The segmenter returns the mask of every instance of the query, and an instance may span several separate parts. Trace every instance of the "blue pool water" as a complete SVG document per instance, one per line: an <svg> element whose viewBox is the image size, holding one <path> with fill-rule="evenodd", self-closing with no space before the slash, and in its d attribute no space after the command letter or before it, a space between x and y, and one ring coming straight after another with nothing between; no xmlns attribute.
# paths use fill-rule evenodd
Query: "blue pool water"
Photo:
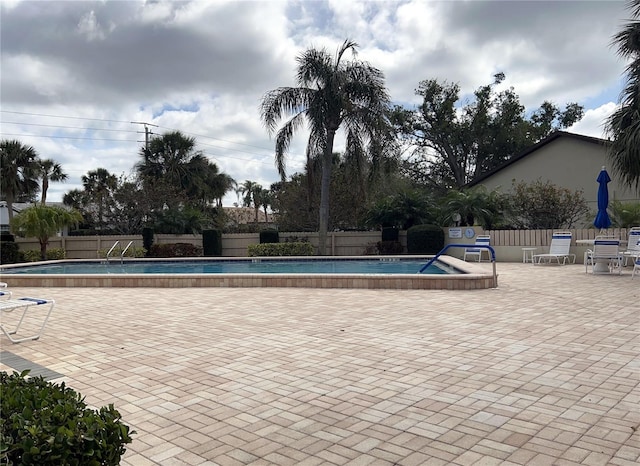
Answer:
<svg viewBox="0 0 640 466"><path fill-rule="evenodd" d="M413 260L387 259L373 259L318 259L296 260L258 259L234 260L207 260L145 261L141 260L120 262L115 260L107 264L103 261L63 262L3 269L2 274L261 274L265 273L274 274L417 274L428 259ZM447 274L461 273L437 261L422 273L427 274Z"/></svg>

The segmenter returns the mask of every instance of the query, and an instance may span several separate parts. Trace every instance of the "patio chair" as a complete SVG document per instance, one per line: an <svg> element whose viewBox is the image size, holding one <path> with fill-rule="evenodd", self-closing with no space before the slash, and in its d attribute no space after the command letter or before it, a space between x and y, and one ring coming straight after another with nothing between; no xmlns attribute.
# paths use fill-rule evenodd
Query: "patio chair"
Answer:
<svg viewBox="0 0 640 466"><path fill-rule="evenodd" d="M491 260L491 255L489 250L485 248L465 248L463 259L465 261L467 260L467 256L473 257L477 257L479 263L482 259L483 252L487 254L487 260ZM475 245L490 246L490 235L478 235L475 241Z"/></svg>
<svg viewBox="0 0 640 466"><path fill-rule="evenodd" d="M29 340L38 340L42 334L54 307L55 301L50 299L45 299L26 297L14 299L4 299L0 300L0 311L4 318L5 313L10 313L14 311L22 312L15 327L11 330L6 329L4 323L0 323L0 329L9 339L13 343L18 343ZM28 336L17 338L15 337L24 321L28 311L32 310L36 308L40 309L40 306L45 306L41 309L46 313L41 324L36 332ZM5 290L4 293L10 293Z"/></svg>
<svg viewBox="0 0 640 466"><path fill-rule="evenodd" d="M634 263L634 267L632 271L632 280L637 272L638 273L640 274L640 259L636 259Z"/></svg>
<svg viewBox="0 0 640 466"><path fill-rule="evenodd" d="M548 253L533 255L533 264L552 263L554 260L559 265L562 259L562 266L569 260L573 263L575 263L576 255L569 252L572 238L572 233L567 231L559 231L553 233L551 241L550 248Z"/></svg>
<svg viewBox="0 0 640 466"><path fill-rule="evenodd" d="M585 273L587 273L590 264L592 268L592 273L599 273L597 269L598 263L607 263L607 268L604 272L612 273L616 270L621 273L623 258L623 254L619 251L620 239L609 236L597 236L594 242L593 250L587 250L585 254Z"/></svg>
<svg viewBox="0 0 640 466"><path fill-rule="evenodd" d="M628 236L627 249L622 253L624 258L624 266L627 266L628 259L630 258L633 260L640 258L640 227L633 227L628 231Z"/></svg>

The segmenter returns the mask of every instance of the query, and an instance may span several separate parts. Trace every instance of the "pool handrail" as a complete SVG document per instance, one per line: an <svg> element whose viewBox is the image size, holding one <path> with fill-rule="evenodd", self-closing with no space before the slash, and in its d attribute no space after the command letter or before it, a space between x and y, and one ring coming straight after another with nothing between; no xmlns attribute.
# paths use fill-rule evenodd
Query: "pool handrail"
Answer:
<svg viewBox="0 0 640 466"><path fill-rule="evenodd" d="M449 249L454 247L467 248L483 248L488 250L490 254L490 260L492 264L493 270L493 274L494 288L497 288L498 284L497 281L496 264L496 260L495 251L492 246L488 245L470 244L448 244L432 258L420 269L418 273L421 273L437 260L439 257Z"/></svg>
<svg viewBox="0 0 640 466"><path fill-rule="evenodd" d="M120 257L121 259L121 264L126 253L129 248L133 243L133 241L130 241L127 245L123 250L121 253Z"/></svg>
<svg viewBox="0 0 640 466"><path fill-rule="evenodd" d="M110 255L119 243L121 241L117 240L109 250L106 255L106 259L108 263Z"/></svg>

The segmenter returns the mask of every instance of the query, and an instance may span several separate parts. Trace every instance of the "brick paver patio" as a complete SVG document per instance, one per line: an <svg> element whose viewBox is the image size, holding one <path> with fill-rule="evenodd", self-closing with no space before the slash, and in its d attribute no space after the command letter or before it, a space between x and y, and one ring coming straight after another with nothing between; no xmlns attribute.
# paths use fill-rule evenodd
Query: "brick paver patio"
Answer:
<svg viewBox="0 0 640 466"><path fill-rule="evenodd" d="M115 289L63 288L13 289L16 294L56 298L56 307L42 340L13 345L2 335L1 349L58 373L94 407L113 403L136 433L123 460L124 465L441 465L637 465L640 455L640 278L631 279L629 267L622 276L586 276L582 265L534 267L530 264L498 264L499 289L470 291L426 291L287 289Z"/></svg>

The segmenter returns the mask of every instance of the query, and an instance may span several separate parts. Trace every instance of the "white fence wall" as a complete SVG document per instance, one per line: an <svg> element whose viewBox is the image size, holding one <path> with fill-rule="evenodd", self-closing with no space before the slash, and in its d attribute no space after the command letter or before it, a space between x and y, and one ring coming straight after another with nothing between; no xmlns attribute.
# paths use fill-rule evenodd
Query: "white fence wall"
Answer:
<svg viewBox="0 0 640 466"><path fill-rule="evenodd" d="M479 227L474 227L475 234L489 234L491 238L491 245L495 248L498 261L511 262L522 261L522 247L536 247L539 253L548 252L553 230L506 230L484 231ZM108 249L118 240L123 247L133 240L133 246L142 247L142 237L138 235L125 235L121 236L81 236L51 237L48 248L64 248L71 259L94 259L98 257L97 252L102 249ZM381 231L369 232L331 232L328 237L327 250L330 255L343 256L356 256L363 255L366 249L381 240ZM247 257L247 245L259 243L259 235L255 233L245 233L241 234L222 234L222 256L233 257ZM575 241L594 239L596 235L601 234L599 230L591 229L572 229L573 239L571 250L581 262L584 252L589 246L576 245ZM202 235L155 235L154 240L155 244L180 243L190 243L202 247ZM280 232L280 241L284 242L289 237L305 238L317 247L318 241L318 233ZM16 238L21 250L40 250L39 243L34 239ZM450 228L444 228L445 236L445 244L462 244L473 243L474 239L450 237ZM615 228L602 233L614 235L622 239L627 239L628 230ZM450 250L449 254L456 257L462 257L464 248ZM399 238L406 252L406 231L401 231Z"/></svg>

